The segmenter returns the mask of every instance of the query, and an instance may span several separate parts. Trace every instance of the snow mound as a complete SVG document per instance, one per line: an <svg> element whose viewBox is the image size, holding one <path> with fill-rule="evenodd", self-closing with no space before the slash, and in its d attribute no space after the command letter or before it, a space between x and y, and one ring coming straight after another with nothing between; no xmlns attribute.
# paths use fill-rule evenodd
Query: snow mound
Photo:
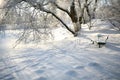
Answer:
<svg viewBox="0 0 120 80"><path fill-rule="evenodd" d="M72 37L74 36L66 29L61 27L59 27L57 28L52 30L52 34L53 34L54 41L58 41Z"/></svg>

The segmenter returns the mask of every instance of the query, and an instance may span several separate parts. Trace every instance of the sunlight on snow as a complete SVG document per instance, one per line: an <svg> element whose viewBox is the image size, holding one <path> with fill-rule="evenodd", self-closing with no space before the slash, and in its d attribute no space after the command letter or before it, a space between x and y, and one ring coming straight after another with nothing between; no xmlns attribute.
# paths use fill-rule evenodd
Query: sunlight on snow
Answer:
<svg viewBox="0 0 120 80"><path fill-rule="evenodd" d="M57 41L62 40L68 38L73 37L73 35L70 35L72 34L65 29L61 27L55 29L52 31L53 37L54 35L54 40Z"/></svg>

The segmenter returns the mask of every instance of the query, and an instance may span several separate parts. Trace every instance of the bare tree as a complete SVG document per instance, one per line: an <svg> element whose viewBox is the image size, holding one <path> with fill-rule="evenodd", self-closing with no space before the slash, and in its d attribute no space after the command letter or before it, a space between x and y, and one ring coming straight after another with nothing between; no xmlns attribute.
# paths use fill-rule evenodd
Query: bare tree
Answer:
<svg viewBox="0 0 120 80"><path fill-rule="evenodd" d="M62 23L62 25L64 25L67 30L69 30L74 36L78 35L75 33L77 32L81 29L81 25L83 22L85 18L84 16L85 10L85 8L88 15L90 21L91 20L91 16L89 8L89 4L90 5L92 1L90 0L84 0L86 1L80 0L67 0L71 3L68 4L70 4L67 9L61 6L62 5L58 3L61 1L57 0L38 0L40 1L34 0L16 0L18 1L14 0L5 0L7 1L2 0L2 1L4 4L5 5L1 5L0 8L9 8L13 7L22 2L25 2L29 4L31 6L29 7L34 7L35 10L37 10L47 13L45 14L50 14L55 17L58 21ZM64 22L65 21L61 19L55 12L50 9L50 7L53 7L54 5L54 9L58 9L65 13L66 13L66 15L70 17L71 21L73 24L74 30L73 30ZM95 5L96 7L97 0L95 1ZM95 6L94 10L94 12L96 8ZM62 0L63 2L66 0ZM79 10L78 8L79 5Z"/></svg>

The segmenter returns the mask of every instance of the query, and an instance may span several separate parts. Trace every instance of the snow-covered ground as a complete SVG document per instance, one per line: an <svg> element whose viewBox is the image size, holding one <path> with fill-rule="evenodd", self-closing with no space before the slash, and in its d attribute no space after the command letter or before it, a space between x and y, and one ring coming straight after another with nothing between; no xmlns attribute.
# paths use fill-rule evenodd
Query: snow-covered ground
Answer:
<svg viewBox="0 0 120 80"><path fill-rule="evenodd" d="M65 33L64 32L62 36L62 32L57 31L55 37L56 41L42 44L36 44L32 43L24 45L25 44L19 44L14 50L13 48L15 39L17 39L15 37L10 34L13 34L13 31L8 31L6 35L8 37L5 37L1 36L0 43L0 80L120 80L120 34L119 32L114 30L110 24L106 21L96 20L94 24L94 28L93 26L91 30L89 30L87 25L85 24L82 29L79 36L78 37L74 37L70 36L69 38L66 38L66 35L70 35ZM95 44L91 44L92 42L88 39L92 39L95 40L97 34L100 34L109 35L109 40L108 38L107 43L104 47L100 48ZM16 33L14 30L14 35L16 35ZM58 33L60 37L57 36ZM60 40L63 39L65 40Z"/></svg>

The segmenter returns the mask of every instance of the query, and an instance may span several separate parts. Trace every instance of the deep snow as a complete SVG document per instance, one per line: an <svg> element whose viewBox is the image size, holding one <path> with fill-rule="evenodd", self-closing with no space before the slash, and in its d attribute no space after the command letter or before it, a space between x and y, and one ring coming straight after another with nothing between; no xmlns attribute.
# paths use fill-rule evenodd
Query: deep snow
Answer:
<svg viewBox="0 0 120 80"><path fill-rule="evenodd" d="M119 32L112 29L112 25L111 25L106 21L102 21L98 19L98 20L93 21L94 23L94 27L90 30L88 30L88 28L87 24L84 24L79 36L77 37L73 37L68 34L64 33L65 32L61 33L61 31L57 31L55 36L56 41L45 43L40 44L36 44L32 43L24 45L23 43L18 45L15 49L13 49L15 38L16 40L15 36L17 32L14 31L7 31L6 37L1 36L3 37L0 39L0 45L1 43L0 50L0 80L120 80L120 34ZM95 44L93 45L89 38L96 40L96 35L99 34L109 35L109 38L105 47L100 48ZM58 37L58 35L63 37L62 38ZM12 35L13 33L14 32L14 36ZM64 29L59 29L62 30Z"/></svg>

